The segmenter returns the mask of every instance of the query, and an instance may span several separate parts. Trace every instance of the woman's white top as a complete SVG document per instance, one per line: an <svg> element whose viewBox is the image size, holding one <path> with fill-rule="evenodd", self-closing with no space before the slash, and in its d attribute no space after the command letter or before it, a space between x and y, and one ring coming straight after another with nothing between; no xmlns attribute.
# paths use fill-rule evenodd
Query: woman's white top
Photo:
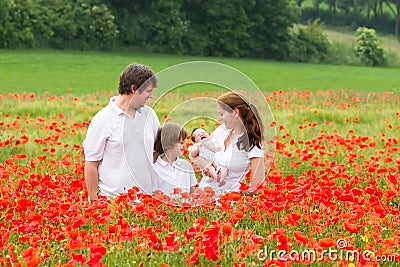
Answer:
<svg viewBox="0 0 400 267"><path fill-rule="evenodd" d="M251 166L250 161L251 158L264 158L264 150L257 147L258 146L253 147L250 151L238 150L237 143L240 136L235 136L232 140L228 147L224 147L223 151L215 153L216 161L221 160L226 164L227 170L226 184L220 187L216 181L208 182L203 177L199 185L200 188L209 187L213 188L217 195L223 194L223 193L231 191L240 191L240 183L249 171ZM228 137L231 130L226 129L224 125L220 125L212 134L211 137L219 143L223 144L227 137Z"/></svg>

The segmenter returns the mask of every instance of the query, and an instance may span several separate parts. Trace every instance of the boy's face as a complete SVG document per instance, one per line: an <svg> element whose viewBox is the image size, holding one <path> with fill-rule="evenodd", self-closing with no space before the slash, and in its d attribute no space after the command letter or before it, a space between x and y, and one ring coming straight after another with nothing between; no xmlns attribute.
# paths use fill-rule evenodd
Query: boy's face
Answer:
<svg viewBox="0 0 400 267"><path fill-rule="evenodd" d="M178 142L178 147L180 154L180 156L183 156L186 148L187 148L186 142L185 138L184 140L180 140L179 144Z"/></svg>
<svg viewBox="0 0 400 267"><path fill-rule="evenodd" d="M185 155L184 154L185 150L187 147L186 143L186 139L182 140L181 140L176 144L172 147L165 149L165 151L168 151L168 155L172 157L170 160L173 161L175 161L177 157Z"/></svg>
<svg viewBox="0 0 400 267"><path fill-rule="evenodd" d="M197 143L204 139L209 137L209 135L204 129L200 128L194 131L192 135L194 139L195 143Z"/></svg>

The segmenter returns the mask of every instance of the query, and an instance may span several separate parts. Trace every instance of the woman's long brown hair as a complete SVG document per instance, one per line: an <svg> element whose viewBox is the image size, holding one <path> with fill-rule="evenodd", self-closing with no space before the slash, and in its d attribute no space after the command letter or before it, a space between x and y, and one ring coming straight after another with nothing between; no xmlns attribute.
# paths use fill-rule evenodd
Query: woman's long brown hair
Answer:
<svg viewBox="0 0 400 267"><path fill-rule="evenodd" d="M249 103L246 99L237 92L230 91L218 97L218 102L222 103L221 107L230 112L235 112L233 111L236 107L239 111L239 115L246 130L246 134L243 134L239 139L237 143L238 149L244 149L245 151L249 151L255 146L261 149L262 148L263 134L263 126L261 118L259 113L257 109L254 105Z"/></svg>

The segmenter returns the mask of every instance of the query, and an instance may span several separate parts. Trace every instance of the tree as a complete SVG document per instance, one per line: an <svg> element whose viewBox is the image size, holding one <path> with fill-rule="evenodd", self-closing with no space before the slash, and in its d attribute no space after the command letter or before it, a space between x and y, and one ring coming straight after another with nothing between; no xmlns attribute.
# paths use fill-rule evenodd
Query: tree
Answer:
<svg viewBox="0 0 400 267"><path fill-rule="evenodd" d="M152 15L147 17L147 22L149 34L148 36L147 45L151 50L159 52L164 52L180 54L183 52L183 37L187 34L189 23L184 17L181 11L182 1L170 0L169 1L163 0L153 0L151 3L151 10Z"/></svg>
<svg viewBox="0 0 400 267"><path fill-rule="evenodd" d="M145 44L149 34L149 25L147 25L147 17L151 16L151 1L143 0L137 0L133 1L129 0L102 0L108 6L112 13L115 17L115 21L118 26L120 33L119 37L122 44L129 45L141 45Z"/></svg>
<svg viewBox="0 0 400 267"><path fill-rule="evenodd" d="M255 57L278 59L287 59L290 39L289 30L295 22L297 22L300 14L300 10L295 1L289 0L282 0L278 1L272 0L256 0L248 2L247 13L251 22L250 35L249 40L243 40L247 50L250 56Z"/></svg>
<svg viewBox="0 0 400 267"><path fill-rule="evenodd" d="M198 41L204 54L210 56L232 56L234 57L247 56L249 51L241 44L251 36L249 32L251 23L244 7L248 4L241 0L189 0L185 0L183 6L183 11L190 22L190 39L188 39L189 45L192 49L196 46L195 41Z"/></svg>
<svg viewBox="0 0 400 267"><path fill-rule="evenodd" d="M400 0L386 0L385 3L389 8L393 15L395 19L395 27L394 34L399 40L400 38L400 33L399 35L400 27Z"/></svg>
<svg viewBox="0 0 400 267"><path fill-rule="evenodd" d="M132 45L154 51L163 52L182 53L183 49L183 40L188 30L189 24L181 10L182 0L139 0L135 1L125 0L104 0L116 16L116 21L119 26L121 32L120 39L121 43L127 45Z"/></svg>
<svg viewBox="0 0 400 267"><path fill-rule="evenodd" d="M356 52L358 57L364 62L369 65L375 66L384 65L385 59L384 50L382 46L382 41L378 38L374 29L369 29L365 27L359 27L356 32Z"/></svg>
<svg viewBox="0 0 400 267"><path fill-rule="evenodd" d="M40 1L24 0L0 0L0 33L1 31L0 40L0 47L10 47L14 48L23 47L32 47L39 46L41 40L49 40L52 34L51 27L46 23L48 20L49 10L46 5L42 5Z"/></svg>
<svg viewBox="0 0 400 267"><path fill-rule="evenodd" d="M293 61L302 62L320 62L324 60L327 56L331 45L327 37L324 33L322 23L321 25L318 19L312 22L309 21L307 27L299 27L291 29L291 37L289 53L289 59Z"/></svg>
<svg viewBox="0 0 400 267"><path fill-rule="evenodd" d="M324 0L324 2L328 5L331 16L331 24L332 26L336 26L336 22L337 6L337 0Z"/></svg>
<svg viewBox="0 0 400 267"><path fill-rule="evenodd" d="M114 41L118 33L114 20L115 19L104 4L96 5L89 0L75 0L71 1L65 0L0 0L0 47L10 47L14 48L23 47L34 47L47 46L59 48L76 48L81 49L96 48L105 49L109 48Z"/></svg>

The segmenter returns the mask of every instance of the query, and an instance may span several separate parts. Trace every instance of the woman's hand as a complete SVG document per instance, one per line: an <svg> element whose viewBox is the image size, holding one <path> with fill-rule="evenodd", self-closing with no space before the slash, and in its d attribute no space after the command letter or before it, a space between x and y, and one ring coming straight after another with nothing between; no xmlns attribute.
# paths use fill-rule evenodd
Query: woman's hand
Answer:
<svg viewBox="0 0 400 267"><path fill-rule="evenodd" d="M217 174L217 176L218 186L220 187L226 184L227 171L227 167L223 166L224 167L221 167Z"/></svg>

